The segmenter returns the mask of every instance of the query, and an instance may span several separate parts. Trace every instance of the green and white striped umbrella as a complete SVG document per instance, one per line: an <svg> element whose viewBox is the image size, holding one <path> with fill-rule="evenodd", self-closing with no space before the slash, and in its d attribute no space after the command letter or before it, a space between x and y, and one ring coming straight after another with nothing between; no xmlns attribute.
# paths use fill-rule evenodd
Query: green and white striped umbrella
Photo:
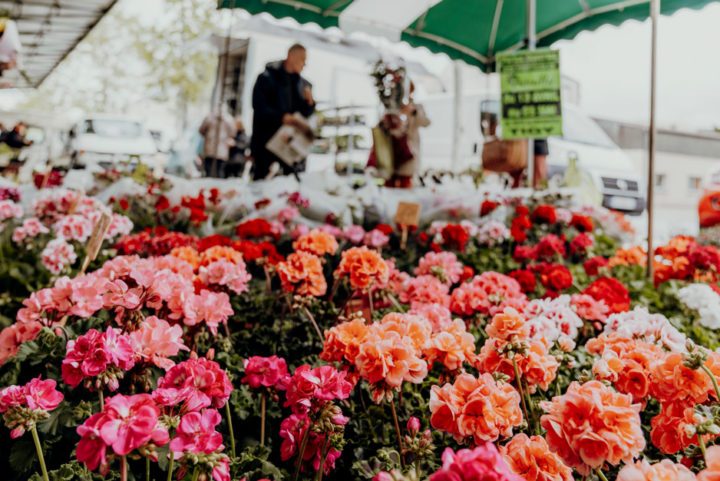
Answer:
<svg viewBox="0 0 720 481"><path fill-rule="evenodd" d="M445 53L451 57L485 69L493 66L496 53L520 49L526 45L526 0L219 0L219 8L241 8L253 14L265 12L277 18L291 17L301 23L314 23L324 28L342 26L345 20L351 24L353 13L365 13L363 21L371 32L379 25L387 28L397 28L398 37L411 45L425 47L436 53ZM617 25L629 19L643 20L650 15L650 0L536 0L537 47L547 46L560 39L571 39L582 31L595 29L605 24ZM697 9L715 0L662 0L661 13L669 15L682 8ZM405 14L412 18L400 18Z"/></svg>

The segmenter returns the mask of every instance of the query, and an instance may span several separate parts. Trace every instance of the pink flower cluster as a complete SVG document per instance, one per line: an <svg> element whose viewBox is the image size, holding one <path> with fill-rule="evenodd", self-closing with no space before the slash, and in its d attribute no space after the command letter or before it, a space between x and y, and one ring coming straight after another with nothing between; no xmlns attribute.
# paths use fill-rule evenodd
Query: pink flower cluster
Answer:
<svg viewBox="0 0 720 481"><path fill-rule="evenodd" d="M194 354L191 358L172 367L158 381L154 396L164 405L173 405L182 404L182 412L196 411L208 407L219 408L225 405L229 398L233 388L227 373L214 361L204 358L198 358Z"/></svg>
<svg viewBox="0 0 720 481"><path fill-rule="evenodd" d="M210 455L218 453L224 450L223 439L221 434L214 429L221 421L221 417L216 409L206 409L199 412L190 412L182 416L176 432L176 436L170 443L170 449L174 454L176 459L182 460L187 452L197 457L197 455ZM216 481L230 481L230 461L226 454L209 458L212 478ZM179 470L179 479L185 470Z"/></svg>
<svg viewBox="0 0 720 481"><path fill-rule="evenodd" d="M62 393L56 390L56 382L52 380L42 380L38 376L22 386L10 386L0 390L0 414L5 414L4 418L12 439L20 437L38 421L48 417L48 412L53 410L63 401L64 397ZM13 415L8 415L9 411Z"/></svg>
<svg viewBox="0 0 720 481"><path fill-rule="evenodd" d="M454 253L450 252L429 252L419 259L418 264L414 272L416 276L428 275L432 275L436 277L445 284L452 285L459 281L463 272L463 264L459 261Z"/></svg>
<svg viewBox="0 0 720 481"><path fill-rule="evenodd" d="M451 448L446 448L442 456L443 463L441 468L429 477L429 481L523 481L522 477L513 473L495 446L490 443L485 443L473 449L462 449L454 453Z"/></svg>
<svg viewBox="0 0 720 481"><path fill-rule="evenodd" d="M253 356L249 358L245 361L245 375L240 382L247 384L250 388L257 389L261 387L272 388L279 390L284 390L289 382L290 378L285 360L274 355L269 357Z"/></svg>
<svg viewBox="0 0 720 481"><path fill-rule="evenodd" d="M402 284L402 290L399 294L399 298L403 303L410 304L411 308L416 308L426 305L439 305L447 308L450 304L449 287L437 277L429 274L425 274L417 277L410 277Z"/></svg>
<svg viewBox="0 0 720 481"><path fill-rule="evenodd" d="M0 367L9 359L16 355L22 343L29 341L34 340L42 328L42 324L36 321L25 323L16 323L3 329L0 333Z"/></svg>
<svg viewBox="0 0 720 481"><path fill-rule="evenodd" d="M303 364L295 370L287 385L285 406L290 408L296 413L303 414L317 409L328 402L335 400L348 399L354 385L346 379L346 373L339 371L333 367L326 365L315 368Z"/></svg>
<svg viewBox="0 0 720 481"><path fill-rule="evenodd" d="M129 335L123 334L117 329L109 327L104 333L91 328L87 333L74 340L68 341L66 356L62 363L62 380L71 387L75 387L87 379L95 389L101 389L106 385L111 392L117 390L119 386L119 381L123 376L124 371L131 369L135 364L135 352L132 341Z"/></svg>
<svg viewBox="0 0 720 481"><path fill-rule="evenodd" d="M281 422L280 435L282 440L280 451L282 460L286 461L298 454L303 438L307 437L302 461L304 466L310 465L315 472L319 471L322 460L323 447L326 443L328 434L311 430L311 423L308 415L292 414ZM334 468L336 460L341 456L341 451L332 446L327 449L323 469L326 475ZM341 414L331 418L331 423L337 426L344 426L350 420Z"/></svg>
<svg viewBox="0 0 720 481"><path fill-rule="evenodd" d="M241 259L237 259L235 263L225 259L221 259L211 263L206 266L201 266L199 272L199 278L206 286L224 286L236 294L240 294L247 291L251 276L247 271L245 262Z"/></svg>
<svg viewBox="0 0 720 481"><path fill-rule="evenodd" d="M509 307L522 311L527 303L527 298L516 280L508 276L494 272L485 272L458 287L451 293L450 309L457 314L468 316L478 313L491 316L503 311Z"/></svg>
<svg viewBox="0 0 720 481"><path fill-rule="evenodd" d="M83 243L87 241L92 232L94 225L90 219L84 215L75 214L63 216L52 225L53 231L57 238L61 238L68 241L73 240Z"/></svg>
<svg viewBox="0 0 720 481"><path fill-rule="evenodd" d="M4 222L6 220L14 218L21 218L23 215L23 211L22 207L11 200L0 200L0 222Z"/></svg>
<svg viewBox="0 0 720 481"><path fill-rule="evenodd" d="M178 325L171 326L168 322L155 316L151 316L143 320L143 321L138 329L130 334L130 339L133 344L134 350L141 359L158 367L165 369L171 368L175 363L169 358L175 356L181 351L187 351L188 347L184 344L182 327Z"/></svg>
<svg viewBox="0 0 720 481"><path fill-rule="evenodd" d="M49 233L49 229L36 217L29 217L31 218L24 219L22 225L14 229L12 237L13 242L18 243L24 242L27 239L32 239L41 234L45 234Z"/></svg>
<svg viewBox="0 0 720 481"><path fill-rule="evenodd" d="M62 238L57 238L50 241L43 250L40 255L42 264L49 271L54 274L59 274L67 267L75 263L77 259L77 255L72 245Z"/></svg>
<svg viewBox="0 0 720 481"><path fill-rule="evenodd" d="M91 471L100 468L101 473L107 473L109 464L108 455L124 456L139 448L148 448L152 446L162 446L168 443L169 437L168 431L160 422L160 409L149 394L140 394L129 396L119 394L107 399L103 410L89 417L82 425L78 426L77 431L81 438L77 446L76 454L78 461L84 463Z"/></svg>

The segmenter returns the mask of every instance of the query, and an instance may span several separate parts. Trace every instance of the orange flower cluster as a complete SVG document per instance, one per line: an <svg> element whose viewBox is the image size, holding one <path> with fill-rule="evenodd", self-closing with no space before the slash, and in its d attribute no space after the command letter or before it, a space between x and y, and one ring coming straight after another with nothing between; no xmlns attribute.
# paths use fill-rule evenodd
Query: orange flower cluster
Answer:
<svg viewBox="0 0 720 481"><path fill-rule="evenodd" d="M651 366L662 354L662 350L658 345L628 338L616 333L609 333L589 340L586 344L586 348L589 353L599 356L595 361L593 367L593 373L597 379L608 381L621 393L631 395L634 402L644 404L650 391L651 381Z"/></svg>
<svg viewBox="0 0 720 481"><path fill-rule="evenodd" d="M547 432L546 439L551 449L560 456L567 465L576 469L581 475L586 475L592 470L602 468L605 463L617 465L622 461L629 462L644 450L645 444L639 413L641 409L640 404L633 404L631 396L618 393L599 381L590 381L584 384L573 382L564 395L539 403L546 413L541 418L541 425Z"/></svg>
<svg viewBox="0 0 720 481"><path fill-rule="evenodd" d="M676 236L665 245L658 247L655 251L655 255L663 258L655 263L655 284L658 285L671 279L688 280L693 280L698 282L713 283L720 281L720 252L715 246L698 244L694 238L689 236Z"/></svg>
<svg viewBox="0 0 720 481"><path fill-rule="evenodd" d="M348 277L352 290L366 292L375 288L381 288L387 285L389 279L390 269L385 261L378 252L369 249L365 246L361 247L354 247L343 251L341 261L335 273L336 278Z"/></svg>
<svg viewBox="0 0 720 481"><path fill-rule="evenodd" d="M720 446L712 446L707 448L705 457L706 461L706 469L697 474L697 481L716 481L720 480Z"/></svg>
<svg viewBox="0 0 720 481"><path fill-rule="evenodd" d="M194 270L198 269L200 265L200 256L196 249L192 247L188 246L183 246L179 247L176 247L171 250L170 255L178 258L186 262L192 266Z"/></svg>
<svg viewBox="0 0 720 481"><path fill-rule="evenodd" d="M284 291L304 296L321 296L325 294L327 290L327 283L324 276L321 260L316 256L306 252L300 251L289 255L285 261L281 262L277 265L277 270Z"/></svg>
<svg viewBox="0 0 720 481"><path fill-rule="evenodd" d="M520 395L510 384L495 380L492 375L486 373L477 378L469 374L463 373L458 376L453 384L432 387L429 406L431 411L431 425L435 428L451 433L459 443L470 438L477 444L496 441L500 437L511 437L513 427L519 426L523 420L520 404Z"/></svg>
<svg viewBox="0 0 720 481"><path fill-rule="evenodd" d="M526 481L574 481L572 470L562 462L560 458L550 450L544 438L540 436L528 437L524 432L514 436L505 446L501 446L499 450L512 471L520 476Z"/></svg>
<svg viewBox="0 0 720 481"><path fill-rule="evenodd" d="M476 358L475 366L480 372L491 373L502 373L509 377L511 381L515 381L515 365L523 380L527 385L530 392L535 392L538 386L545 391L556 377L559 364L556 358L549 353L550 343L543 339L531 339L529 326L524 316L513 309L507 309L502 313L495 315L486 330L489 336Z"/></svg>
<svg viewBox="0 0 720 481"><path fill-rule="evenodd" d="M433 332L431 323L425 318L417 315L392 313L385 316L380 322L367 325L363 319L355 319L338 325L326 331L321 359L330 362L338 362L367 380L372 386L373 396L377 401L391 395L391 391L400 388L402 381L421 382L425 377L430 366L437 362L443 364L447 370L454 372L460 370L465 362L470 362L474 359L475 340L472 334L467 332L463 321L458 319L452 322L437 332Z"/></svg>
<svg viewBox="0 0 720 481"><path fill-rule="evenodd" d="M321 257L327 254L334 255L339 247L336 238L331 234L319 229L313 229L308 233L299 237L293 244L293 248L297 251L304 251L315 255Z"/></svg>
<svg viewBox="0 0 720 481"><path fill-rule="evenodd" d="M645 249L639 246L635 246L627 249L619 248L612 257L609 258L608 263L609 267L635 265L646 266L647 262L647 255Z"/></svg>
<svg viewBox="0 0 720 481"><path fill-rule="evenodd" d="M195 248L189 246L185 246L173 248L169 254L183 260L190 264L194 270L198 270L202 266L206 266L216 261L224 259L234 264L238 264L243 261L243 254L231 247L218 245L211 247L199 254Z"/></svg>

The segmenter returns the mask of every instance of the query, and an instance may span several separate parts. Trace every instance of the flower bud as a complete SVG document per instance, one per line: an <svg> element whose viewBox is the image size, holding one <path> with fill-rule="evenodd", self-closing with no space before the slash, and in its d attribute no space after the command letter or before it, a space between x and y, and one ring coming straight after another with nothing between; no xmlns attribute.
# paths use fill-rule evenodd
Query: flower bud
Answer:
<svg viewBox="0 0 720 481"><path fill-rule="evenodd" d="M413 436L414 436L419 432L420 428L420 421L417 417L413 416L408 419L407 424L407 429L409 433Z"/></svg>

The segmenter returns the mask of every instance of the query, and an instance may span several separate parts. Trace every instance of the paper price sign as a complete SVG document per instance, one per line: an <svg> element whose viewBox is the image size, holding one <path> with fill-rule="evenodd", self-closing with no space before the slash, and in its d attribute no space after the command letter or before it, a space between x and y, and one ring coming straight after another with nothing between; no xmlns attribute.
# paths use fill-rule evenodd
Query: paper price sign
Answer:
<svg viewBox="0 0 720 481"><path fill-rule="evenodd" d="M421 208L420 204L408 202L399 202L398 205L395 217L396 224L406 227L415 227L419 224L419 220Z"/></svg>
<svg viewBox="0 0 720 481"><path fill-rule="evenodd" d="M502 138L507 140L516 139L543 138L551 136L562 136L561 81L559 65L559 52L555 50L543 49L532 51L522 51L497 55L497 61L501 87L501 110L500 123L502 130Z"/></svg>

